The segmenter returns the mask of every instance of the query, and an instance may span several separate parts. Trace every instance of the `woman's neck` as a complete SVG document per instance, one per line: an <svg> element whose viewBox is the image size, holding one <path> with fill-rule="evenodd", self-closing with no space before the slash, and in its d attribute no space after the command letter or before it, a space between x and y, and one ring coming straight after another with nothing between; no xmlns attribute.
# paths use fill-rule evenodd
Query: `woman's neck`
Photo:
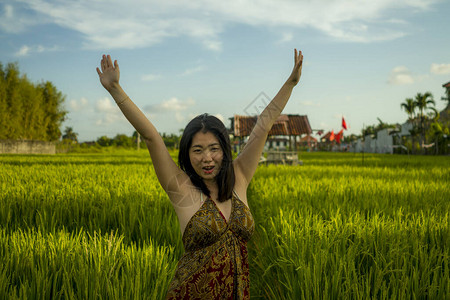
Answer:
<svg viewBox="0 0 450 300"><path fill-rule="evenodd" d="M214 180L207 180L209 181L204 180L204 182L206 186L210 192L210 195L212 199L217 199L218 195L218 186L216 181Z"/></svg>

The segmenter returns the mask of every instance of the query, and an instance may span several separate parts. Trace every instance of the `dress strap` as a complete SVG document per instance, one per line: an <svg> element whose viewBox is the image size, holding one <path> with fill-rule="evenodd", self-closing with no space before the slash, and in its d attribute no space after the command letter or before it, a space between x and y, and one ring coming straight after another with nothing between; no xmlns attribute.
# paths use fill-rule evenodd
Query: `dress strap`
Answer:
<svg viewBox="0 0 450 300"><path fill-rule="evenodd" d="M233 192L239 200L241 200L239 196L235 190L234 188L233 191Z"/></svg>

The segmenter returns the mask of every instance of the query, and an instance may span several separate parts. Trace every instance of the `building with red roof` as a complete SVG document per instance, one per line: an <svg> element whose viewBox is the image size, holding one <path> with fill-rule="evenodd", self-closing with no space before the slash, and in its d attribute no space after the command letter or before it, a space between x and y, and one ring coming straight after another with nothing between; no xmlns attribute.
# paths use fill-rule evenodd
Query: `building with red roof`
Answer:
<svg viewBox="0 0 450 300"><path fill-rule="evenodd" d="M292 149L292 138L295 142L297 138L303 135L310 135L312 131L307 115L299 115L283 114L277 118L268 134L269 137L266 146L268 148L282 148L286 149L288 146ZM245 138L249 136L257 120L257 116L250 116L234 115L234 117L230 118L231 122L230 134L239 139L242 143ZM294 143L294 147L296 147L296 143Z"/></svg>

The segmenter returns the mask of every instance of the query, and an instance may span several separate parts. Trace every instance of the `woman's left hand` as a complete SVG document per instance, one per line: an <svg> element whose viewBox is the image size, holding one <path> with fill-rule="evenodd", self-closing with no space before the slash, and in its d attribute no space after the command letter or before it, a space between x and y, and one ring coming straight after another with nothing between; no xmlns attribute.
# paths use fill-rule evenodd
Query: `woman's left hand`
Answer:
<svg viewBox="0 0 450 300"><path fill-rule="evenodd" d="M96 69L100 79L100 81L104 88L109 91L110 90L115 86L119 84L120 74L119 67L116 59L114 62L114 65L110 56L111 55L103 55L101 62L101 71L97 66L97 69Z"/></svg>
<svg viewBox="0 0 450 300"><path fill-rule="evenodd" d="M297 49L293 49L295 50L294 56L294 60L295 62L293 70L287 82L294 85L295 86L299 82L301 75L302 70L303 56L301 51L297 52Z"/></svg>

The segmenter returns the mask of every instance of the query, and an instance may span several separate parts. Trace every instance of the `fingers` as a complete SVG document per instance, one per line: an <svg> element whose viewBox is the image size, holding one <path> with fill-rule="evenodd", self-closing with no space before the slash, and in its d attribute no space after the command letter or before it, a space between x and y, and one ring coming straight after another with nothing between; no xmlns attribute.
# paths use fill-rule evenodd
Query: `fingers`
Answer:
<svg viewBox="0 0 450 300"><path fill-rule="evenodd" d="M117 60L114 61L114 65L113 63L110 55L103 55L100 63L101 69L102 73L103 72L108 68L119 68L117 61ZM97 68L99 73L100 70Z"/></svg>
<svg viewBox="0 0 450 300"><path fill-rule="evenodd" d="M99 76L103 75L102 74L99 68L97 66L96 70Z"/></svg>
<svg viewBox="0 0 450 300"><path fill-rule="evenodd" d="M107 55L106 62L108 67L111 67L113 65L112 62L110 55Z"/></svg>
<svg viewBox="0 0 450 300"><path fill-rule="evenodd" d="M295 47L294 49L294 62L297 67L298 63L300 65L302 64L303 58L302 51L298 51Z"/></svg>
<svg viewBox="0 0 450 300"><path fill-rule="evenodd" d="M302 66L303 58L302 51L297 51L296 47L294 50L295 54L295 66L298 67Z"/></svg>

